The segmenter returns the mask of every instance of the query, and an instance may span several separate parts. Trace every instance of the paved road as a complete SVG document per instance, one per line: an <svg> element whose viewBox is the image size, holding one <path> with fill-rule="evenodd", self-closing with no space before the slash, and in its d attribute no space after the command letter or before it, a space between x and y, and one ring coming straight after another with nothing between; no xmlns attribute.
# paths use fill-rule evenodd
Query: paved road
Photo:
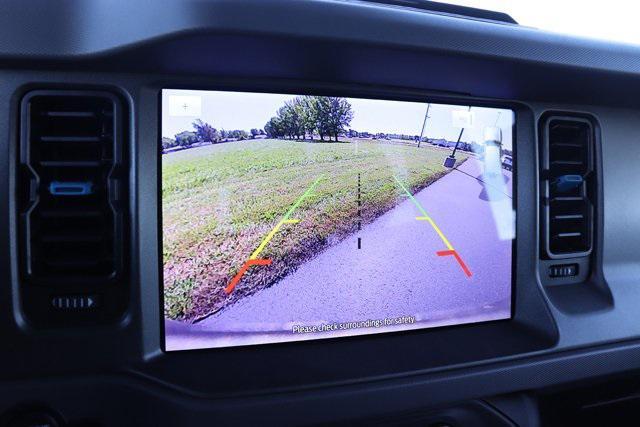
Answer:
<svg viewBox="0 0 640 427"><path fill-rule="evenodd" d="M417 322L409 327L434 326L508 317L511 285L511 240L513 225L511 209L511 173L504 171L502 175L494 178L482 177L480 163L472 157L460 167L420 192L415 197L460 255L473 274L468 278L453 256L438 257L435 252L448 249L429 222L416 220L421 213L409 198L352 236L325 251L276 284L195 325L185 326L172 321L167 324L168 347L190 347L248 344L261 339L284 341L338 335L334 333L295 335L291 333L293 325L310 325L337 322L360 321L384 317L413 316ZM349 330L339 334L349 335L364 331ZM390 330L394 328L377 328L367 332ZM362 239L361 250L357 249L357 237Z"/></svg>

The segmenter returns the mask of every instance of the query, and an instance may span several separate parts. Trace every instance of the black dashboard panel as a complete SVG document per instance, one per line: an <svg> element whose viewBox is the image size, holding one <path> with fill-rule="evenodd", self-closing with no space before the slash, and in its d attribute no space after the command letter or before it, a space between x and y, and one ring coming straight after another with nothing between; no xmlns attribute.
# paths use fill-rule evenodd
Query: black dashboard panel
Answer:
<svg viewBox="0 0 640 427"><path fill-rule="evenodd" d="M105 425L200 425L204 419L224 424L245 424L258 419L265 424L315 424L359 420L450 406L456 402L551 389L610 376L630 375L640 370L638 254L640 174L634 162L640 155L640 83L640 48L555 35L517 25L460 18L411 9L357 1L223 1L170 0L153 9L140 0L119 4L101 0L62 2L4 2L0 8L0 200L0 281L0 330L6 344L0 350L0 413L23 404L50 407L71 422L101 422ZM509 107L517 111L517 237L514 321L379 336L167 355L161 351L161 319L157 223L158 189L159 93L163 87L321 93L327 90L347 96L380 96ZM101 325L34 327L25 321L18 265L17 172L21 99L32 90L96 90L116 95L128 112L128 205L130 265L126 275L128 310L122 318ZM596 168L599 177L593 254L589 257L590 273L581 283L553 285L544 276L546 261L540 259L539 184L540 124L549 113L588 118L597 131Z"/></svg>

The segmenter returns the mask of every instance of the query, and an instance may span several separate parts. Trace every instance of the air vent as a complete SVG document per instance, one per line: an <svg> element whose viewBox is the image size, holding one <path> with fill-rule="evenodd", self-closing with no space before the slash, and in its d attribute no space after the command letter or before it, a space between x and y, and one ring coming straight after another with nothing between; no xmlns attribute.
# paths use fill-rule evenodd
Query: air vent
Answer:
<svg viewBox="0 0 640 427"><path fill-rule="evenodd" d="M18 181L21 267L21 275L26 286L49 289L43 292L31 291L31 295L39 294L40 305L55 309L55 301L62 294L95 294L98 287L119 282L123 273L126 172L123 165L121 109L119 99L109 93L76 91L36 91L27 95L22 103L20 162Z"/></svg>
<svg viewBox="0 0 640 427"><path fill-rule="evenodd" d="M550 116L544 122L541 130L543 135L542 152L542 199L541 207L545 256L551 259L584 256L590 253L592 246L594 222L595 188L595 177L593 165L594 141L594 130L589 120L576 117Z"/></svg>

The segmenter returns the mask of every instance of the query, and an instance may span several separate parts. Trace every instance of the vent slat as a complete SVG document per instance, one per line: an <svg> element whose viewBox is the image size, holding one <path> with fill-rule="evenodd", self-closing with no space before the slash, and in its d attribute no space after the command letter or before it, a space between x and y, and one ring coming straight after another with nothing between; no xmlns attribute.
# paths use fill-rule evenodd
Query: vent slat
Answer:
<svg viewBox="0 0 640 427"><path fill-rule="evenodd" d="M563 160L553 160L551 163L552 167L555 166L580 166L584 164L585 163L581 161Z"/></svg>
<svg viewBox="0 0 640 427"><path fill-rule="evenodd" d="M94 218L102 216L102 212L98 211L82 211L74 210L72 211L68 210L45 210L40 213L43 218Z"/></svg>
<svg viewBox="0 0 640 427"><path fill-rule="evenodd" d="M39 164L44 167L49 168L93 168L102 166L104 162L98 161L40 161Z"/></svg>
<svg viewBox="0 0 640 427"><path fill-rule="evenodd" d="M580 232L569 232L565 233L559 233L555 235L555 237L560 238L565 238L578 237L582 236L582 233Z"/></svg>
<svg viewBox="0 0 640 427"><path fill-rule="evenodd" d="M583 197L579 196L556 196L551 199L551 201L561 201L559 202L565 201L569 201L567 202L574 201L583 201L584 199Z"/></svg>
<svg viewBox="0 0 640 427"><path fill-rule="evenodd" d="M50 142L75 142L96 143L101 142L104 138L100 136L40 136L40 141L45 143Z"/></svg>
<svg viewBox="0 0 640 427"><path fill-rule="evenodd" d="M90 235L78 234L80 235L45 235L41 237L41 240L46 243L96 243L100 242L104 240L102 236Z"/></svg>
<svg viewBox="0 0 640 427"><path fill-rule="evenodd" d="M96 117L96 113L92 111L44 111L41 113L43 116L54 117L61 117L82 118L92 118Z"/></svg>
<svg viewBox="0 0 640 427"><path fill-rule="evenodd" d="M553 219L558 220L564 220L583 219L584 217L584 215L580 214L576 214L572 215L571 214L567 215L555 215L553 218Z"/></svg>
<svg viewBox="0 0 640 427"><path fill-rule="evenodd" d="M52 259L48 258L50 259L45 260L45 264L55 269L81 269L94 268L100 264L100 261L95 259L85 260L73 260L69 259L59 260Z"/></svg>
<svg viewBox="0 0 640 427"><path fill-rule="evenodd" d="M552 145L554 147L573 148L581 148L583 147L582 144L578 143L562 142L553 142Z"/></svg>

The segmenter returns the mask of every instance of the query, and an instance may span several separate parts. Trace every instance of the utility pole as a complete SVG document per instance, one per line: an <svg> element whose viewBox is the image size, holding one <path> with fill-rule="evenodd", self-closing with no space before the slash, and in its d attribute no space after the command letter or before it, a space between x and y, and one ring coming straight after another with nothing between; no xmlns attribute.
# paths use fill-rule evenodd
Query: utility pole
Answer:
<svg viewBox="0 0 640 427"><path fill-rule="evenodd" d="M429 117L430 103L428 103L427 108L424 119L421 131L419 140L418 141L418 148L420 147L421 143L424 133L427 121L427 120Z"/></svg>

